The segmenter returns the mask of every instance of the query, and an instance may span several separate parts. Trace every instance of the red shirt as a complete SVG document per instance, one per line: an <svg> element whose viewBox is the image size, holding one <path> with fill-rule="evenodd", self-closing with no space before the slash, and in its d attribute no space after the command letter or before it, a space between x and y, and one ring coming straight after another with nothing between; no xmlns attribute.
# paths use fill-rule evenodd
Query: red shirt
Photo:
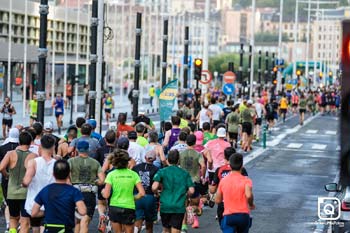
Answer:
<svg viewBox="0 0 350 233"><path fill-rule="evenodd" d="M127 137L127 133L130 131L134 131L134 128L132 126L126 125L118 124L117 129L117 137L120 137L122 135L126 135Z"/></svg>
<svg viewBox="0 0 350 233"><path fill-rule="evenodd" d="M247 199L245 193L246 186L252 187L252 183L251 179L236 172L231 172L225 177L221 180L219 184L218 191L222 194L224 202L224 216L239 213L245 213L249 214L250 212Z"/></svg>

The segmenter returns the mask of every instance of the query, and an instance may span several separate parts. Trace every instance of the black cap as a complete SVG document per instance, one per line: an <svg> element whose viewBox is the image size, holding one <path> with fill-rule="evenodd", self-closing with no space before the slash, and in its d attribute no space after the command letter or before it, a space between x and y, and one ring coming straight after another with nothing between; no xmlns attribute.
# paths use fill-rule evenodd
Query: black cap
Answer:
<svg viewBox="0 0 350 233"><path fill-rule="evenodd" d="M124 137L122 137L118 139L117 145L119 149L129 150L128 149L129 145L129 141L128 138Z"/></svg>
<svg viewBox="0 0 350 233"><path fill-rule="evenodd" d="M137 139L137 135L136 131L129 131L128 134L128 138L131 139Z"/></svg>

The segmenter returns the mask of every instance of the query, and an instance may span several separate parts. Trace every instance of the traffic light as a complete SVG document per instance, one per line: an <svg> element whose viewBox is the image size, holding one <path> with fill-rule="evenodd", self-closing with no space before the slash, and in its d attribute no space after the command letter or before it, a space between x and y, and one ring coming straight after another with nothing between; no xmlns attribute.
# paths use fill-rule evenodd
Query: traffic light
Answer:
<svg viewBox="0 0 350 233"><path fill-rule="evenodd" d="M320 72L319 75L320 80L322 80L323 76L323 74L324 73Z"/></svg>
<svg viewBox="0 0 350 233"><path fill-rule="evenodd" d="M339 181L342 186L348 185L350 181L350 120L350 82L350 20L342 20L342 42L341 53L342 51L341 62L342 75L341 84L341 98L340 131L340 149L341 147L340 156L340 162L339 160L340 168L340 174Z"/></svg>
<svg viewBox="0 0 350 233"><path fill-rule="evenodd" d="M277 76L278 68L276 65L273 69L273 77L272 81L273 85L275 85L276 87L277 83Z"/></svg>
<svg viewBox="0 0 350 233"><path fill-rule="evenodd" d="M196 58L194 61L194 79L199 81L200 80L201 80L202 71L202 67L203 63L202 59Z"/></svg>
<svg viewBox="0 0 350 233"><path fill-rule="evenodd" d="M296 74L299 79L302 73L301 70L297 70L296 73Z"/></svg>
<svg viewBox="0 0 350 233"><path fill-rule="evenodd" d="M331 71L330 70L328 76L329 74L329 85L333 85L333 72Z"/></svg>

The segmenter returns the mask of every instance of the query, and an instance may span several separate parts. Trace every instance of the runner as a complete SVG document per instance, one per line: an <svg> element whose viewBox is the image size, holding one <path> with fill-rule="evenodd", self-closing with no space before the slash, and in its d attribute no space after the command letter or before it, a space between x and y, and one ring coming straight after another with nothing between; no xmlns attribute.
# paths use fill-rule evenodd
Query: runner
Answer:
<svg viewBox="0 0 350 233"><path fill-rule="evenodd" d="M126 124L127 117L126 113L119 113L118 117L117 126L117 137L119 138L121 136L127 136L129 131L134 131L135 129L133 127Z"/></svg>
<svg viewBox="0 0 350 233"><path fill-rule="evenodd" d="M253 107L255 108L256 115L255 124L255 131L254 129L255 134L255 138L257 142L259 141L260 133L262 122L262 118L266 113L265 109L263 104L260 103L260 99L258 98Z"/></svg>
<svg viewBox="0 0 350 233"><path fill-rule="evenodd" d="M88 226L93 217L95 209L96 203L96 194L98 190L97 185L102 185L105 177L104 172L102 172L101 165L94 159L89 156L89 142L82 140L77 143L78 157L72 158L68 160L69 165L71 169L70 179L73 186L82 192L84 198L84 202L87 208L87 214L83 216L76 215L77 220L75 227L75 232L85 233L89 232ZM96 183L97 177L98 179Z"/></svg>
<svg viewBox="0 0 350 233"><path fill-rule="evenodd" d="M190 201L188 204L187 211L193 212L194 216L191 222L187 222L185 216L184 221L184 225L192 223L192 228L199 228L199 224L198 213L202 213L202 208L200 204L200 196L204 193L202 189L202 183L205 179L206 170L206 166L202 155L195 150L194 147L196 143L196 135L188 135L186 141L187 147L184 151L180 152L180 167L187 171L190 175L194 184L195 190L194 194L190 197ZM183 226L182 230L187 227Z"/></svg>
<svg viewBox="0 0 350 233"><path fill-rule="evenodd" d="M102 140L102 135L96 132L95 133L96 126L97 128L97 123L95 119L88 119L86 123L90 125L92 127L91 138L94 138L98 140L98 141Z"/></svg>
<svg viewBox="0 0 350 233"><path fill-rule="evenodd" d="M158 133L155 131L151 131L148 136L149 140L149 144L146 146L145 150L146 154L151 151L154 151L156 155L156 157L153 163L156 167L161 168L163 164L164 166L167 165L167 162L162 145L158 143Z"/></svg>
<svg viewBox="0 0 350 233"><path fill-rule="evenodd" d="M248 232L251 224L250 211L255 209L253 194L252 189L252 181L248 178L242 175L241 176L243 165L243 155L235 153L230 158L230 166L232 170L225 178L220 181L216 195L215 203L219 204L224 201L224 208L223 219L221 224L221 228L223 232Z"/></svg>
<svg viewBox="0 0 350 233"><path fill-rule="evenodd" d="M213 185L211 190L209 192L213 194L217 192L217 188L221 180L231 173L230 161L230 157L237 152L236 151L233 147L229 147L224 150L225 158L225 165L222 166L216 170L215 175L213 181ZM217 215L220 227L223 217L224 208L224 204L223 202L218 204L217 209ZM246 169L243 166L241 173L244 176L248 176Z"/></svg>
<svg viewBox="0 0 350 233"><path fill-rule="evenodd" d="M146 116L146 112L145 109L141 108L140 108L138 112L139 115L135 118L131 124L132 127L136 127L136 125L140 123L144 123L146 128L145 134L146 132L147 134L147 130L155 130L155 126L153 122L150 118Z"/></svg>
<svg viewBox="0 0 350 233"><path fill-rule="evenodd" d="M59 160L54 163L53 174L56 182L43 188L35 198L35 202L31 212L32 217L40 217L44 216L45 232L50 233L64 232L65 233L73 233L74 223L74 214L76 210L81 216L85 216L87 211L83 199L82 193L71 185L67 184L69 181L70 168L68 162L65 160ZM41 206L45 207L45 212L41 210Z"/></svg>
<svg viewBox="0 0 350 233"><path fill-rule="evenodd" d="M33 94L33 99L29 101L30 117L30 126L32 126L34 122L38 121L37 120L37 112L38 108L37 95L35 94Z"/></svg>
<svg viewBox="0 0 350 233"><path fill-rule="evenodd" d="M211 127L210 123L206 122L203 124L203 128L202 128L204 136L203 145L204 145L209 141L216 139L217 139L217 136L215 134L211 133Z"/></svg>
<svg viewBox="0 0 350 233"><path fill-rule="evenodd" d="M283 123L285 122L285 121L288 108L288 101L286 97L286 96L285 92L280 100L279 105L279 106L281 117L282 115Z"/></svg>
<svg viewBox="0 0 350 233"><path fill-rule="evenodd" d="M172 125L172 129L167 131L166 131L164 140L162 145L164 146L162 147L169 149L177 142L179 135L181 131L180 127L179 129L180 123L180 118L176 116L172 116L171 119Z"/></svg>
<svg viewBox="0 0 350 233"><path fill-rule="evenodd" d="M2 128L3 138L6 139L9 132L10 128L12 128L13 122L13 115L16 114L16 111L14 107L10 101L10 97L6 97L4 101L4 103L1 109L1 113L3 114L2 124Z"/></svg>
<svg viewBox="0 0 350 233"><path fill-rule="evenodd" d="M225 128L219 128L217 132L217 137L219 138L210 141L206 144L205 145L206 150L202 153L206 154L210 153L211 157L213 161L213 166L208 166L209 182L209 187L210 187L213 180L216 169L220 167L225 164L224 149L231 146L230 143L225 141L226 136L226 132Z"/></svg>
<svg viewBox="0 0 350 233"><path fill-rule="evenodd" d="M133 171L135 171L139 176L141 180L142 185L145 191L145 196L136 202L136 219L135 226L139 230L136 232L141 233L142 224L145 220L146 230L147 233L153 233L153 222L157 220L157 203L158 201L154 194L152 190L153 179L159 168L153 164L157 157L156 150L151 150L146 153L144 158L145 162L142 163L133 167Z"/></svg>
<svg viewBox="0 0 350 233"><path fill-rule="evenodd" d="M114 107L114 101L110 94L109 93L105 93L105 98L103 100L103 106L105 113L107 124L109 127L109 123L111 116L112 110Z"/></svg>
<svg viewBox="0 0 350 233"><path fill-rule="evenodd" d="M221 121L221 119L224 115L224 113L222 109L216 102L217 102L215 98L212 98L211 100L211 104L208 108L212 113L212 118L213 130ZM215 129L213 133L217 133L215 131Z"/></svg>
<svg viewBox="0 0 350 233"><path fill-rule="evenodd" d="M305 98L304 94L301 94L299 105L299 115L300 113L299 119L300 125L303 125L304 123L304 118L306 110L307 104L307 100Z"/></svg>
<svg viewBox="0 0 350 233"><path fill-rule="evenodd" d="M181 233L180 232L182 228L182 223L186 212L185 205L187 198L187 194L192 195L194 194L194 185L192 181L191 177L189 173L178 166L179 162L179 153L177 150L169 151L168 158L169 166L158 171L154 178L154 182L152 186L152 191L157 195L161 185L163 186L162 191L160 195L160 213L162 221L163 228L163 232ZM175 180L182 181L180 182L172 182Z"/></svg>
<svg viewBox="0 0 350 233"><path fill-rule="evenodd" d="M209 110L209 105L208 103L204 103L202 108L196 117L197 122L199 125L199 129L202 129L204 123L207 123L211 124L212 120L212 112L213 111Z"/></svg>
<svg viewBox="0 0 350 233"><path fill-rule="evenodd" d="M107 199L110 198L109 207L109 217L112 224L113 231L116 233L122 233L124 229L125 233L134 233L134 224L136 219L135 208L135 202L145 196L145 191L142 185L140 178L137 173L128 169L129 155L125 150L117 149L108 158L110 164L112 164L115 169L108 174L105 181L106 185L102 192L103 197ZM138 194L134 195L135 186Z"/></svg>
<svg viewBox="0 0 350 233"><path fill-rule="evenodd" d="M307 99L307 106L308 112L312 114L313 115L315 115L315 110L316 112L315 106L315 102L314 93L311 91L309 91Z"/></svg>
<svg viewBox="0 0 350 233"><path fill-rule="evenodd" d="M298 105L299 103L299 98L296 92L293 92L291 99L292 103L292 110L293 114L296 114Z"/></svg>
<svg viewBox="0 0 350 233"><path fill-rule="evenodd" d="M231 113L229 114L228 115L226 119L226 124L228 125L228 129L229 141L232 147L233 147L237 148L238 136L240 120L239 109L239 105L235 105L233 108ZM258 132L257 135L259 135Z"/></svg>
<svg viewBox="0 0 350 233"><path fill-rule="evenodd" d="M189 134L183 131L181 131L179 135L178 140L174 145L174 146L170 148L170 152L172 150L176 150L180 153L185 150L186 150L188 146L187 147L186 141L187 137Z"/></svg>
<svg viewBox="0 0 350 233"><path fill-rule="evenodd" d="M135 127L137 134L137 138L136 142L142 147L144 148L149 144L147 139L145 137L145 132L146 130L145 123L141 122L139 123L135 126Z"/></svg>
<svg viewBox="0 0 350 233"><path fill-rule="evenodd" d="M78 131L77 127L73 125L68 128L67 131L66 136L67 134L66 140L61 141L58 147L57 156L67 160L73 156L73 152L69 153L69 147L72 141L77 138L77 135Z"/></svg>
<svg viewBox="0 0 350 233"><path fill-rule="evenodd" d="M52 136L44 135L41 139L41 144L39 157L29 161L27 170L25 175L23 179L22 186L28 188L25 205L25 209L28 215L31 215L35 197L44 187L54 182L53 171L53 167L56 160L52 158L54 153L55 140ZM33 233L39 233L41 224L43 217L36 218L31 216L30 220L30 224L32 228Z"/></svg>
<svg viewBox="0 0 350 233"><path fill-rule="evenodd" d="M86 123L82 125L81 130L82 136L79 138L74 139L70 144L69 146L68 153L74 153L77 146L77 144L81 141L87 141L89 144L89 150L88 152L90 157L95 158L97 157L97 153L96 155L97 150L100 146L98 141L94 138L91 138L92 127L88 124Z"/></svg>
<svg viewBox="0 0 350 233"><path fill-rule="evenodd" d="M253 119L255 114L255 110L252 107L252 101L250 100L248 101L247 102L247 108L244 109L242 113L241 111L242 125L242 149L247 152L249 152L251 149L252 138L253 128Z"/></svg>
<svg viewBox="0 0 350 233"><path fill-rule="evenodd" d="M8 152L16 149L19 145L19 130L16 128L11 128L9 132L9 136L6 140L6 142L0 146L0 162L2 161L7 153ZM9 228L10 218L9 209L7 203L7 196L8 182L8 178L7 178L3 176L1 180L2 193L3 195L5 207L4 213L6 222L6 229L8 232Z"/></svg>
<svg viewBox="0 0 350 233"><path fill-rule="evenodd" d="M145 154L145 147L140 146L136 141L137 139L137 135L136 131L129 131L128 133L129 145L128 152L130 157L135 160L136 165L137 165L143 162Z"/></svg>
<svg viewBox="0 0 350 233"><path fill-rule="evenodd" d="M148 95L149 93L150 102L150 106L152 109L153 105L153 100L155 96L155 90L154 85L150 85L152 86L149 88L149 92Z"/></svg>
<svg viewBox="0 0 350 233"><path fill-rule="evenodd" d="M0 165L0 170L5 178L9 180L8 184L7 197L7 203L9 207L10 217L10 224L9 228L10 232L17 232L18 223L19 225L20 223L21 231L25 232L29 232L30 216L26 212L24 207L27 193L27 188L22 186L22 181L26 172L27 167L30 160L37 156L29 151L29 147L33 141L32 136L27 131L20 133L19 138L19 146L14 150L8 152L5 156Z"/></svg>
<svg viewBox="0 0 350 233"><path fill-rule="evenodd" d="M61 134L61 130L63 123L64 110L65 100L63 99L62 98L60 93L57 93L56 96L55 100L53 101L52 106L55 110L55 115L58 129L58 133Z"/></svg>

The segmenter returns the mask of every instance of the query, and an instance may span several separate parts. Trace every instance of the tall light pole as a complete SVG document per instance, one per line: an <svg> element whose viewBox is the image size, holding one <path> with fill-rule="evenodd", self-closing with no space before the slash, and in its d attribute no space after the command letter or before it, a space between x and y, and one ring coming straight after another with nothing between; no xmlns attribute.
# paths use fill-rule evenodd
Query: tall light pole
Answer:
<svg viewBox="0 0 350 233"><path fill-rule="evenodd" d="M251 43L252 49L251 58L252 60L250 68L251 72L250 73L250 88L249 97L252 97L253 92L254 70L254 59L255 41L255 24L256 6L256 0L252 0L252 14L251 31Z"/></svg>
<svg viewBox="0 0 350 233"><path fill-rule="evenodd" d="M78 0L78 4L77 19L77 38L76 55L75 74L75 76L79 76L79 71L80 45L80 0ZM73 101L73 97L74 99L74 111L77 112L78 112L78 83L73 82L73 77L71 80L71 87L76 89L74 91L74 98L72 95L71 97ZM73 111L73 109L70 110ZM74 83L75 85L72 84Z"/></svg>
<svg viewBox="0 0 350 233"><path fill-rule="evenodd" d="M203 56L203 68L204 70L208 70L209 56L209 34L210 24L209 20L210 16L210 0L206 0L205 3L205 11L204 36Z"/></svg>
<svg viewBox="0 0 350 233"><path fill-rule="evenodd" d="M311 0L308 0L308 18L307 25L306 46L306 58L305 75L307 80L309 80L309 62L310 44L310 30L311 12Z"/></svg>
<svg viewBox="0 0 350 233"><path fill-rule="evenodd" d="M104 78L103 76L102 78L103 72L103 59L104 27L104 0L98 0L98 17L97 38L97 56L96 77L96 117L95 117L97 124L96 131L100 133L101 125L101 103L102 97L101 93L102 91L102 87L101 83Z"/></svg>
<svg viewBox="0 0 350 233"><path fill-rule="evenodd" d="M282 0L280 0L280 10L279 27L279 35L278 52L278 61L282 60L282 34L283 24L282 26L283 20L283 7L284 1ZM277 88L278 92L280 90L282 85L281 84L281 77L282 75L279 68L278 71L277 84ZM279 65L278 63L277 65Z"/></svg>
<svg viewBox="0 0 350 233"><path fill-rule="evenodd" d="M12 48L12 22L13 18L12 15L13 7L12 0L9 0L9 23L8 28L9 26L8 33L8 55L7 74L7 80L6 95L4 96L8 96L11 97L12 92L11 91L11 66Z"/></svg>
<svg viewBox="0 0 350 233"><path fill-rule="evenodd" d="M294 38L293 61L293 78L296 78L296 72L297 54L297 50L298 32L298 18L299 4L298 6L299 0L296 0L295 16L294 31Z"/></svg>

